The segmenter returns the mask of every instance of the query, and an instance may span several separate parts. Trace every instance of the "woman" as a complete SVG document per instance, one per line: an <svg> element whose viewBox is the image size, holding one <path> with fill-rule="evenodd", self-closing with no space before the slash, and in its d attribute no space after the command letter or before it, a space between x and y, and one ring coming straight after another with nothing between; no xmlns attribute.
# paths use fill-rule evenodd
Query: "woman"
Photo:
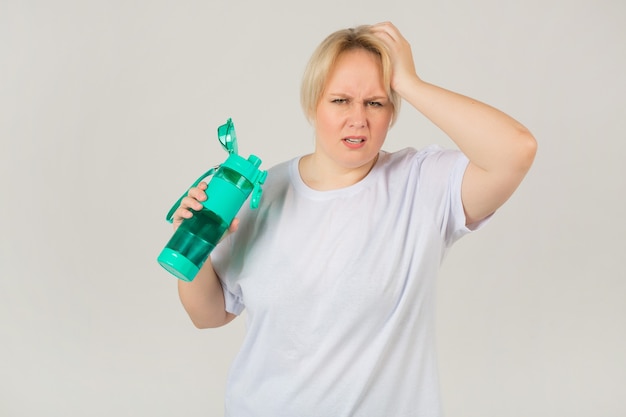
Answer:
<svg viewBox="0 0 626 417"><path fill-rule="evenodd" d="M531 167L537 144L527 129L497 109L422 81L415 71L410 45L393 24L387 22L335 32L323 41L312 56L302 80L302 108L316 131L315 151L270 168L260 208L255 211L244 209L193 282L179 281L179 296L193 323L200 328L223 326L246 309L249 323L243 346L230 371L225 408L228 416L440 416L440 410L434 340L435 285L438 268L447 249L462 236L477 228L509 198ZM430 147L419 151L409 148L392 153L381 150L388 130L397 115L402 98L448 134L459 150ZM205 183L191 190L175 214L175 228L206 200Z"/></svg>

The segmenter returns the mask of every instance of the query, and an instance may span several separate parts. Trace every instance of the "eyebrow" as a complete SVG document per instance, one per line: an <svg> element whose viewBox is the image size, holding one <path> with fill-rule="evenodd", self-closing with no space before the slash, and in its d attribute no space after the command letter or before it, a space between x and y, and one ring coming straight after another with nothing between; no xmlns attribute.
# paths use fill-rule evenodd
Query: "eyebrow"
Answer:
<svg viewBox="0 0 626 417"><path fill-rule="evenodd" d="M377 96L368 97L364 100L366 101L381 100L389 100L389 97L385 95L386 96ZM345 93L338 93L328 92L329 97L330 96L335 96L348 97L352 98L354 97L349 94Z"/></svg>

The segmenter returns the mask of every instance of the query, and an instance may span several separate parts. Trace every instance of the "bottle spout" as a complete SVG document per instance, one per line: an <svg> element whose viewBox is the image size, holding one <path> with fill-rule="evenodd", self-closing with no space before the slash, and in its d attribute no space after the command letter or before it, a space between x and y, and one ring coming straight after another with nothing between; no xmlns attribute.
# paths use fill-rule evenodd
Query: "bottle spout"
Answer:
<svg viewBox="0 0 626 417"><path fill-rule="evenodd" d="M255 155L250 155L248 159L248 160L254 167L258 168L261 164L261 160Z"/></svg>

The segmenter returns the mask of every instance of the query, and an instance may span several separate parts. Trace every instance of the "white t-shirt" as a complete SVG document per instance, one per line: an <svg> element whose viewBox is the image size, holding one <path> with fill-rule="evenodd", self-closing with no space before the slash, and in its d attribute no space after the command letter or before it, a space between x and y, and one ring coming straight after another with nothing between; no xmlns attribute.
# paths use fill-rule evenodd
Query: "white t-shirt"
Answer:
<svg viewBox="0 0 626 417"><path fill-rule="evenodd" d="M461 182L468 160L461 152L430 147L420 151L409 148L393 153L381 151L377 163L365 178L352 186L332 191L315 191L303 183L298 170L298 157L269 169L260 206L257 210L241 209L239 229L219 244L212 254L212 262L223 283L227 311L237 314L247 310L247 331L243 345L229 372L225 403L227 417L253 417L441 416L435 347L434 323L436 278L441 261L451 244L468 232L461 200Z"/></svg>

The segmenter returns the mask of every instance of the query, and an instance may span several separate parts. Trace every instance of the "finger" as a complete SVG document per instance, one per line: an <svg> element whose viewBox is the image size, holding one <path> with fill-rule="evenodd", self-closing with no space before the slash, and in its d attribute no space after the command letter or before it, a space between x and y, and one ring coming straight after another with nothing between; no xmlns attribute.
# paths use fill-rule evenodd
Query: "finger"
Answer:
<svg viewBox="0 0 626 417"><path fill-rule="evenodd" d="M208 198L207 197L205 190L197 187L193 187L187 192L188 197L190 197L195 199L199 201L204 201Z"/></svg>
<svg viewBox="0 0 626 417"><path fill-rule="evenodd" d="M193 213L191 211L181 208L179 208L174 212L172 222L174 229L175 232L182 223L184 221L193 217Z"/></svg>
<svg viewBox="0 0 626 417"><path fill-rule="evenodd" d="M389 39L393 41L398 41L398 32L394 25L389 22L382 22L377 24L373 25L372 29L374 33L380 37Z"/></svg>
<svg viewBox="0 0 626 417"><path fill-rule="evenodd" d="M239 219L237 218L235 218L231 223L228 230L229 233L235 232L238 229L239 225Z"/></svg>
<svg viewBox="0 0 626 417"><path fill-rule="evenodd" d="M192 209L197 211L202 210L203 206L201 202L196 198L191 196L186 196L188 197L184 197L181 201L180 207L184 209Z"/></svg>
<svg viewBox="0 0 626 417"><path fill-rule="evenodd" d="M371 26L374 28L391 28L396 27L389 21L385 21L377 23Z"/></svg>
<svg viewBox="0 0 626 417"><path fill-rule="evenodd" d="M189 210L181 207L182 208L177 209L174 214L174 222L178 221L182 221L184 219L188 219L192 217L193 217L193 213Z"/></svg>

